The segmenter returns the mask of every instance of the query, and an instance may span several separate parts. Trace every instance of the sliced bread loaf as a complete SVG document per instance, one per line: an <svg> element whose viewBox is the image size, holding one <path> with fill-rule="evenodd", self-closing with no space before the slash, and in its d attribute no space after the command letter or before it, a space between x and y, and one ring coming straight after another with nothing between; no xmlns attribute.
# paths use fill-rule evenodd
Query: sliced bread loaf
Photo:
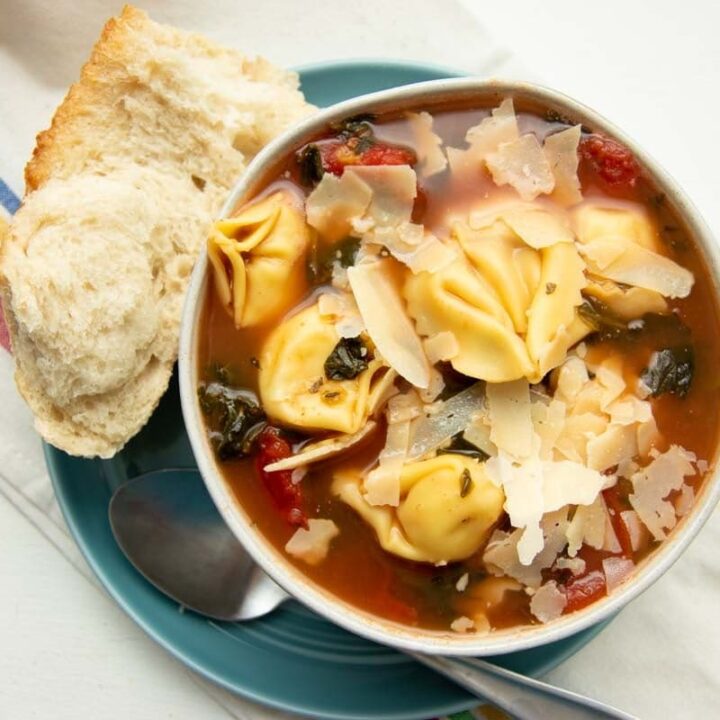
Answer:
<svg viewBox="0 0 720 720"><path fill-rule="evenodd" d="M46 440L72 454L109 457L143 427L166 388L175 362L182 300L191 270L214 215L247 163L267 141L312 110L299 91L296 75L215 45L202 37L153 23L143 12L127 6L119 17L108 22L79 79L57 111L49 130L41 133L26 172L27 194L3 243L0 258L3 299L16 361L16 383L36 417L36 427Z"/></svg>

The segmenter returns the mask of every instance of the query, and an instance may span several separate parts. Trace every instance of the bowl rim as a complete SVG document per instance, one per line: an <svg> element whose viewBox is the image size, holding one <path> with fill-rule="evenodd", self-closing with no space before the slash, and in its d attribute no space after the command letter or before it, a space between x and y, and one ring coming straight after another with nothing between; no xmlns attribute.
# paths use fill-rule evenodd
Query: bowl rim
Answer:
<svg viewBox="0 0 720 720"><path fill-rule="evenodd" d="M628 580L607 596L580 610L546 624L526 626L482 635L445 633L404 626L383 619L348 603L309 579L258 531L220 473L206 437L197 395L198 365L197 360L199 319L208 280L208 257L203 249L194 268L183 306L178 357L180 396L184 422L201 475L222 517L256 563L276 582L304 605L349 631L400 650L459 656L489 656L519 651L558 641L610 617L657 581L679 557L703 526L720 498L720 473L713 457L711 472L706 478L689 514L680 519L668 538L639 565ZM720 250L702 216L673 178L625 133L594 110L564 94L536 83L467 77L435 80L380 91L346 100L322 110L289 129L261 150L232 189L219 215L223 218L258 190L271 166L333 122L361 112L424 109L450 102L476 99L484 105L508 95L528 98L620 141L632 151L685 223L696 242L710 274L716 300L720 300Z"/></svg>

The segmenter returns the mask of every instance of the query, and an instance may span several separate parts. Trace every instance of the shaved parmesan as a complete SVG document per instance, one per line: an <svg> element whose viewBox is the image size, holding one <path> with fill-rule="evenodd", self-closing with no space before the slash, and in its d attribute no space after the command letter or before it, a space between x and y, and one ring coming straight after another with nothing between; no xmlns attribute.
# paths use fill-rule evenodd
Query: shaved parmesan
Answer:
<svg viewBox="0 0 720 720"><path fill-rule="evenodd" d="M631 395L625 398L613 402L607 409L610 415L611 423L618 425L631 425L635 423L645 423L653 420L652 408L651 404Z"/></svg>
<svg viewBox="0 0 720 720"><path fill-rule="evenodd" d="M518 128L512 99L507 98L497 108L493 109L490 116L485 118L477 125L470 128L466 134L466 140L470 145L470 154L479 161L485 160L488 154L496 150L499 145L517 140L519 136Z"/></svg>
<svg viewBox="0 0 720 720"><path fill-rule="evenodd" d="M450 628L455 632L460 633L464 633L472 630L476 627L474 621L469 618L465 616L461 616L452 621Z"/></svg>
<svg viewBox="0 0 720 720"><path fill-rule="evenodd" d="M660 445L662 441L662 437L657 426L654 416L644 423L637 426L637 436L638 454L642 457L648 457L652 451Z"/></svg>
<svg viewBox="0 0 720 720"><path fill-rule="evenodd" d="M514 458L519 459L527 458L531 454L533 438L533 427L531 417L529 386L526 379L521 379L504 383L488 383L486 389L491 429L490 439L498 448Z"/></svg>
<svg viewBox="0 0 720 720"><path fill-rule="evenodd" d="M455 335L449 331L442 331L428 338L423 341L425 352L429 362L433 365L439 361L447 361L453 359L459 352L459 347Z"/></svg>
<svg viewBox="0 0 720 720"><path fill-rule="evenodd" d="M427 388L430 380L430 367L422 347L421 341L412 323L407 315L400 295L392 280L391 269L387 261L375 261L348 268L348 277L357 305L370 337L385 361L400 375L416 387Z"/></svg>
<svg viewBox="0 0 720 720"><path fill-rule="evenodd" d="M603 544L601 549L606 552L615 554L623 552L609 513L606 506L605 508L606 520L605 532Z"/></svg>
<svg viewBox="0 0 720 720"><path fill-rule="evenodd" d="M608 516L603 498L599 495L594 502L588 505L581 505L577 507L574 515L567 529L568 554L571 558L575 556L582 545L586 544L596 549L601 549L604 543L606 527Z"/></svg>
<svg viewBox="0 0 720 720"><path fill-rule="evenodd" d="M666 536L666 530L672 529L676 523L676 515L674 506L666 499L671 492L679 490L683 484L685 477L694 475L696 471L692 464L696 459L693 454L676 445L672 445L665 453L660 454L646 467L631 478L633 485L634 493L629 496L630 503L642 521L656 540L663 540Z"/></svg>
<svg viewBox="0 0 720 720"><path fill-rule="evenodd" d="M574 235L570 229L569 224L558 216L541 208L508 210L501 217L517 236L532 248L541 249L560 242L570 243L574 241Z"/></svg>
<svg viewBox="0 0 720 720"><path fill-rule="evenodd" d="M665 297L674 298L683 298L688 296L694 283L694 276L690 271L664 256L622 238L612 237L604 237L586 244L578 245L579 250L586 256L591 272L616 282L643 288L657 292Z"/></svg>
<svg viewBox="0 0 720 720"><path fill-rule="evenodd" d="M266 472L274 472L295 469L336 456L359 444L375 431L377 423L369 419L358 432L350 435L342 435L305 445L298 453L269 464L262 469Z"/></svg>
<svg viewBox="0 0 720 720"><path fill-rule="evenodd" d="M423 406L417 393L411 389L410 391L394 396L389 400L386 412L387 422L390 424L409 421L414 419L422 414Z"/></svg>
<svg viewBox="0 0 720 720"><path fill-rule="evenodd" d="M680 517L685 516L691 509L694 503L695 495L692 486L683 483L680 493L676 498L674 503L676 514Z"/></svg>
<svg viewBox="0 0 720 720"><path fill-rule="evenodd" d="M544 623L554 620L561 616L566 605L567 601L565 594L558 588L556 581L551 580L540 587L533 595L530 604L530 610L537 619Z"/></svg>
<svg viewBox="0 0 720 720"><path fill-rule="evenodd" d="M636 512L632 510L628 510L620 512L621 519L627 530L631 541L631 547L634 552L639 550L644 541L647 531L641 523L639 518Z"/></svg>
<svg viewBox="0 0 720 720"><path fill-rule="evenodd" d="M559 203L566 206L575 205L583 200L580 183L577 172L579 162L578 148L581 132L581 126L577 125L547 137L544 142L543 149L555 179L555 187L552 197Z"/></svg>
<svg viewBox="0 0 720 720"><path fill-rule="evenodd" d="M380 228L364 236L364 241L383 245L387 248L391 255L404 264L415 274L422 272L437 272L454 261L458 253L457 249L441 241L434 235L428 232L418 236L414 229L423 227L409 223L404 223L395 227Z"/></svg>
<svg viewBox="0 0 720 720"><path fill-rule="evenodd" d="M417 459L438 448L467 427L473 417L483 409L485 394L485 383L478 382L439 404L433 413L429 416L423 416L414 421L412 432L412 441L407 457L412 460Z"/></svg>
<svg viewBox="0 0 720 720"><path fill-rule="evenodd" d="M586 447L587 463L590 468L601 472L619 464L623 460L633 458L637 453L637 437L634 426L610 424L602 434L588 440Z"/></svg>
<svg viewBox="0 0 720 720"><path fill-rule="evenodd" d="M473 418L466 428L463 434L464 439L491 457L496 456L498 452L497 448L490 439L490 431L489 418L484 414Z"/></svg>
<svg viewBox="0 0 720 720"><path fill-rule="evenodd" d="M309 519L308 524L308 529L298 528L285 546L285 552L311 565L317 565L327 557L331 540L339 534L339 529L332 520L322 519Z"/></svg>
<svg viewBox="0 0 720 720"><path fill-rule="evenodd" d="M299 484L304 478L307 474L308 470L307 466L301 466L292 470L290 479L292 484L295 485Z"/></svg>
<svg viewBox="0 0 720 720"><path fill-rule="evenodd" d="M334 324L339 336L347 338L359 336L364 331L365 327L356 304L352 295L345 293L322 293L318 299L318 310L320 315L335 320Z"/></svg>
<svg viewBox="0 0 720 720"><path fill-rule="evenodd" d="M371 505L386 505L397 507L400 501L400 475L407 458L407 454L410 435L410 420L399 421L387 425L386 443L378 458L378 467L370 471L364 480L365 500Z"/></svg>
<svg viewBox="0 0 720 720"><path fill-rule="evenodd" d="M558 370L557 389L556 396L567 402L571 402L575 400L582 389L589 380L589 376L587 368L584 362L578 357L574 356L570 356Z"/></svg>
<svg viewBox="0 0 720 720"><path fill-rule="evenodd" d="M538 588L542 582L542 570L551 567L559 554L567 544L566 533L568 525L567 518L567 509L564 508L556 512L547 514L541 521L541 526L544 543L542 549L529 565L521 564L518 552L518 545L524 531L519 529L509 533L496 530L487 544L483 559L490 571L497 575L504 575L513 578L531 588Z"/></svg>
<svg viewBox="0 0 720 720"><path fill-rule="evenodd" d="M568 570L575 576L583 575L586 570L586 562L582 559L577 557L573 558L559 557L555 563L554 568L558 570Z"/></svg>
<svg viewBox="0 0 720 720"><path fill-rule="evenodd" d="M416 175L413 169L407 165L379 165L375 166L351 166L346 168L342 177L351 174L371 189L371 197L363 219L367 221L372 221L372 226L378 227L385 226L395 226L410 220L417 191Z"/></svg>
<svg viewBox="0 0 720 720"><path fill-rule="evenodd" d="M603 486L604 478L599 472L580 464L565 460L553 462L543 462L543 506L544 512L550 512L561 508L566 505L589 505L594 502Z"/></svg>
<svg viewBox="0 0 720 720"><path fill-rule="evenodd" d="M566 414L566 405L562 400L554 399L547 405L541 402L533 402L531 412L534 430L541 443L539 451L540 458L544 460L552 460L554 447L564 427Z"/></svg>
<svg viewBox="0 0 720 720"><path fill-rule="evenodd" d="M532 200L542 193L550 193L554 189L555 181L549 164L535 135L527 133L516 140L501 144L496 151L486 156L486 164L492 175L495 183L500 186L509 185L515 189L523 200Z"/></svg>
<svg viewBox="0 0 720 720"><path fill-rule="evenodd" d="M627 558L621 557L609 557L603 559L602 564L605 577L607 592L609 594L622 584L627 577L631 574L635 567L633 561Z"/></svg>
<svg viewBox="0 0 720 720"><path fill-rule="evenodd" d="M601 399L600 407L604 411L623 393L626 387L622 370L622 359L619 357L612 357L602 362L595 370L597 380L604 388Z"/></svg>
<svg viewBox="0 0 720 720"><path fill-rule="evenodd" d="M371 201L372 189L356 174L345 172L340 178L330 173L325 173L318 184L308 197L306 203L306 215L308 224L330 241L339 240L350 232L352 219L362 217Z"/></svg>
<svg viewBox="0 0 720 720"><path fill-rule="evenodd" d="M435 401L445 389L445 382L441 373L436 368L432 367L430 369L430 377L428 387L418 391L421 399L424 403L431 403Z"/></svg>
<svg viewBox="0 0 720 720"><path fill-rule="evenodd" d="M442 150L443 140L432 131L433 119L429 112L409 113L407 115L415 140L415 147L419 163L419 173L424 177L429 177L443 171L447 165L447 160Z"/></svg>
<svg viewBox="0 0 720 720"><path fill-rule="evenodd" d="M469 582L469 573L464 573L458 580L455 587L458 592L463 592L467 589Z"/></svg>

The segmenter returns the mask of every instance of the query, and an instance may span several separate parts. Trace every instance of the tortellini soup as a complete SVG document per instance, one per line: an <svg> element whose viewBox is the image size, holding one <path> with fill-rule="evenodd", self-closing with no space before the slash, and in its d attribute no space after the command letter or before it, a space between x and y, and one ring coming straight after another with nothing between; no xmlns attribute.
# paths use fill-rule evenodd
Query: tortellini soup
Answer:
<svg viewBox="0 0 720 720"><path fill-rule="evenodd" d="M707 268L691 236L630 151L612 139L549 112L543 116L507 97L495 107L420 109L416 112L348 118L294 152L254 198L214 225L208 241L210 280L202 319L199 400L222 473L260 532L313 581L360 608L394 622L449 633L484 633L520 625L550 622L613 593L691 510L715 456L718 421L718 314Z"/></svg>

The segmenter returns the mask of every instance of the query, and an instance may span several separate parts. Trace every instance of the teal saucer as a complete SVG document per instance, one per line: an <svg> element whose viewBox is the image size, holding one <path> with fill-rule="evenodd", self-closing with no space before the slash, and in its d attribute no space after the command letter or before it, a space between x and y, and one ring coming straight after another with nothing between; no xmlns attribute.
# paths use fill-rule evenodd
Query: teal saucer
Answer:
<svg viewBox="0 0 720 720"><path fill-rule="evenodd" d="M181 609L142 578L126 560L114 541L106 512L113 490L126 480L144 472L165 467L195 467L195 463L182 422L176 377L168 390L147 426L113 459L104 461L73 458L50 446L45 447L46 460L60 506L76 542L107 591L139 626L182 662L215 683L258 702L316 718L367 720L424 720L466 710L478 704L477 699L396 651L349 634L292 601L267 617L244 624L214 622ZM308 100L322 107L365 93L426 80L457 76L456 72L426 65L390 62L356 61L300 67L302 86ZM497 664L528 675L542 675L579 650L603 628L604 623L566 639L542 647L492 659Z"/></svg>

